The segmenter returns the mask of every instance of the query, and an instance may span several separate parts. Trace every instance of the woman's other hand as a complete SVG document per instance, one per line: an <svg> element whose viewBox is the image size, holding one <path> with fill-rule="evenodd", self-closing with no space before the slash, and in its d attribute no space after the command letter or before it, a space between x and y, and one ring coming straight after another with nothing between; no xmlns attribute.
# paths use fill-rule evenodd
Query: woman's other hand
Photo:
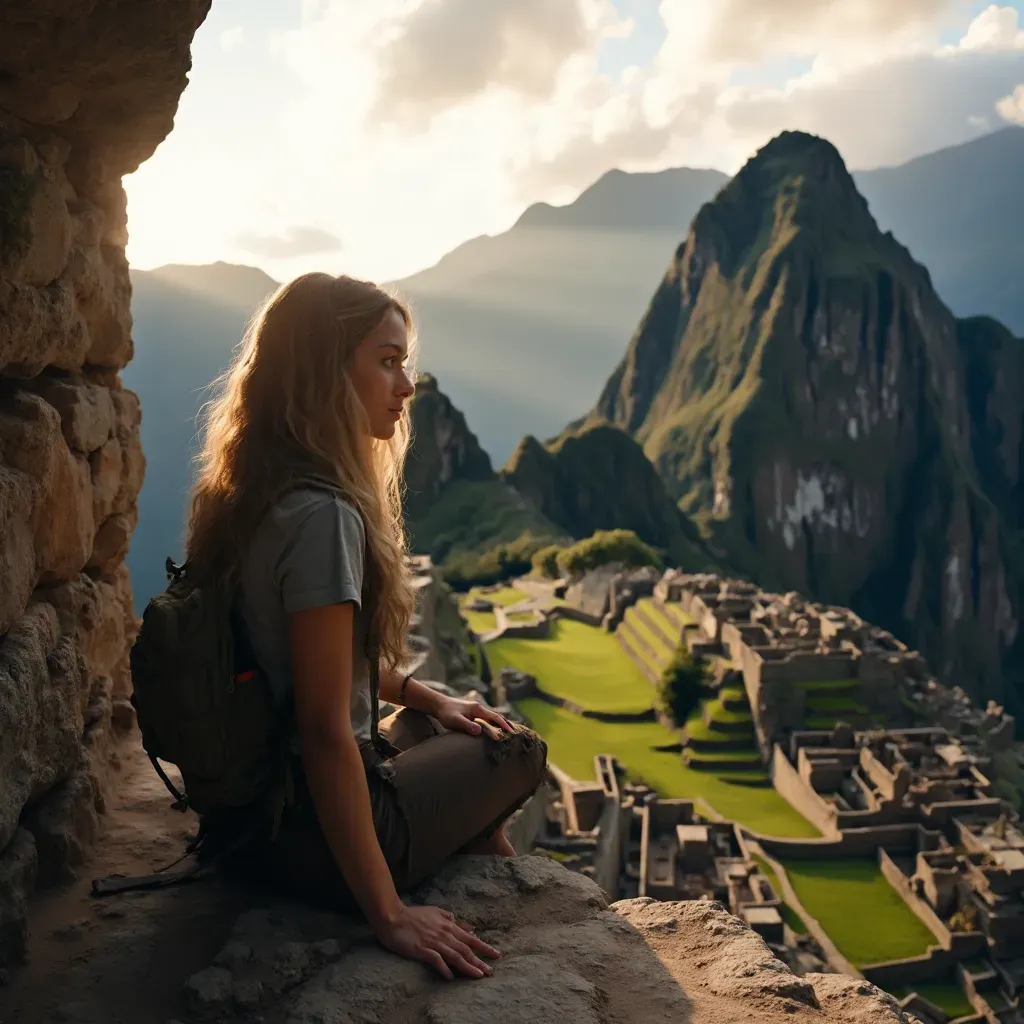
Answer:
<svg viewBox="0 0 1024 1024"><path fill-rule="evenodd" d="M402 956L429 964L448 980L454 978L453 969L472 978L480 978L492 974L492 967L480 959L480 955L496 958L501 956L500 952L477 937L469 926L457 921L450 912L434 906L407 906L403 903L394 917L378 925L374 931L379 942L385 947Z"/></svg>
<svg viewBox="0 0 1024 1024"><path fill-rule="evenodd" d="M444 696L439 702L433 715L447 730L467 732L472 735L480 735L482 726L474 719L480 719L506 731L513 731L510 723L496 711L477 701Z"/></svg>

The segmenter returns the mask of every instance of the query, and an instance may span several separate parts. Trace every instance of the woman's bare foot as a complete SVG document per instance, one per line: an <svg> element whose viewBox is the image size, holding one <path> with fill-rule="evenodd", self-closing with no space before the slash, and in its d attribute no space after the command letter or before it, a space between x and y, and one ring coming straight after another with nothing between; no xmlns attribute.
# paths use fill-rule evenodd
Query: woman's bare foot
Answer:
<svg viewBox="0 0 1024 1024"><path fill-rule="evenodd" d="M516 851L505 834L503 826L489 837L478 839L467 845L466 852L476 854L492 854L509 857L517 856Z"/></svg>

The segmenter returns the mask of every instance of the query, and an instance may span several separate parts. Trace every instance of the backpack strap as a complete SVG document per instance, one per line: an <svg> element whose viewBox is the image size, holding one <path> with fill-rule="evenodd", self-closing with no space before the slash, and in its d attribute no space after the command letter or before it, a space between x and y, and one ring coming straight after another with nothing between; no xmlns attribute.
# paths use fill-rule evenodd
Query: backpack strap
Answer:
<svg viewBox="0 0 1024 1024"><path fill-rule="evenodd" d="M209 834L207 822L201 820L197 835L189 843L184 854L176 860L151 874L136 876L125 876L118 874L92 880L91 895L99 897L131 891L153 890L203 878L212 874L218 865L230 855L240 849L254 837L262 823L256 822L251 828L240 831L230 842L225 842L211 855L203 857L201 851ZM192 858L191 862L178 870L170 870L188 857Z"/></svg>
<svg viewBox="0 0 1024 1024"><path fill-rule="evenodd" d="M379 721L380 715L379 702L379 654L375 648L371 646L366 650L369 663L371 718L371 742L377 753L385 757L391 756L390 744L383 740L379 731Z"/></svg>
<svg viewBox="0 0 1024 1024"><path fill-rule="evenodd" d="M179 791L170 780L157 759L152 754L148 754L149 759L160 778L168 790L175 799L174 803L171 805L173 810L184 812L189 809L189 804L187 794Z"/></svg>

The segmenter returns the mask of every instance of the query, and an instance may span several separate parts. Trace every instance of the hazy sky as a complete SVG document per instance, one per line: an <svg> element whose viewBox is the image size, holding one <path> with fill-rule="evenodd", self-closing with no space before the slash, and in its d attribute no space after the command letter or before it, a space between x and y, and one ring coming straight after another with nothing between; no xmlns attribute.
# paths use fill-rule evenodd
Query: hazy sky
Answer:
<svg viewBox="0 0 1024 1024"><path fill-rule="evenodd" d="M1024 0L1001 5L961 0L216 0L194 41L191 80L178 109L175 130L145 165L126 179L130 221L129 259L137 267L225 260L260 266L280 280L314 268L386 280L420 270L469 237L506 230L531 201L568 202L609 168L651 170L674 166L715 166L729 173L781 129L800 128L830 137L854 169L890 164L1024 119Z"/></svg>

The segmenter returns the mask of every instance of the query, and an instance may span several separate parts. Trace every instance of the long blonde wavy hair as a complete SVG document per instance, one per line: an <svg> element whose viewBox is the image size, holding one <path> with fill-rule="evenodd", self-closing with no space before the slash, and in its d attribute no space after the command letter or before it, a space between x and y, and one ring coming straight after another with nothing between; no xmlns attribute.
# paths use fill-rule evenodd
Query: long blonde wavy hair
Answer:
<svg viewBox="0 0 1024 1024"><path fill-rule="evenodd" d="M407 544L402 517L403 464L410 437L408 405L390 441L372 439L368 417L349 376L349 364L358 345L394 310L401 316L408 330L411 363L416 341L410 309L377 285L343 276L309 272L280 287L263 305L250 323L229 367L215 382L216 396L205 408L205 427L196 480L190 493L187 550L190 574L237 584L246 549L266 511L293 481L311 471L337 480L350 502L361 513L367 540L366 572L371 636L386 666L396 669L407 657L406 635L414 601L406 560Z"/></svg>

